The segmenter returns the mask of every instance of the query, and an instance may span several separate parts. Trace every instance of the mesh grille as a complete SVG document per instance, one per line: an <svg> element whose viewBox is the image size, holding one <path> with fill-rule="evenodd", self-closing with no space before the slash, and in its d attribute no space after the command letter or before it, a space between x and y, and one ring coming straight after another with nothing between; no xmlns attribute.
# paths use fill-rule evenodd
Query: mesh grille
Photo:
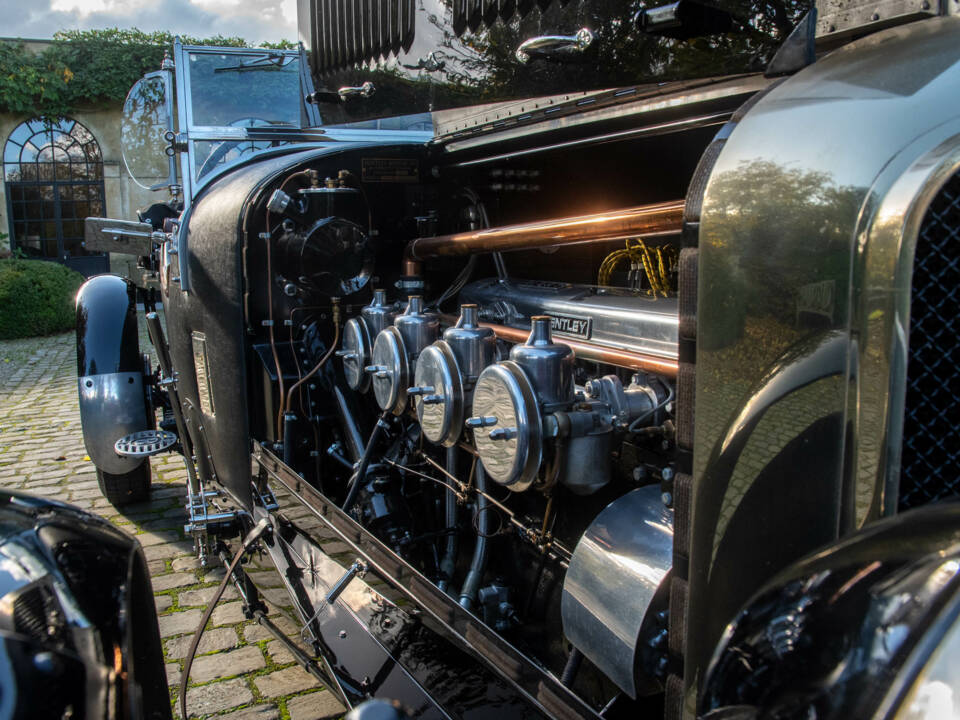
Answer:
<svg viewBox="0 0 960 720"><path fill-rule="evenodd" d="M922 225L915 255L912 292L907 392L902 457L899 508L905 509L960 494L960 434L957 421L957 409L960 392L960 266L960 172L951 178L932 203Z"/></svg>

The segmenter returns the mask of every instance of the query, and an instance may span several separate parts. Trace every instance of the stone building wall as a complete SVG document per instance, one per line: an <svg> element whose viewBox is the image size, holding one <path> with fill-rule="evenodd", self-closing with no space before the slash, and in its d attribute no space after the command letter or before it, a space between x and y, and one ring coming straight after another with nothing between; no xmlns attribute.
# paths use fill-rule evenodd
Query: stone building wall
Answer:
<svg viewBox="0 0 960 720"><path fill-rule="evenodd" d="M69 117L86 127L93 135L99 144L103 160L105 200L104 214L109 217L124 219L136 219L136 209L169 199L165 191L150 192L138 186L127 171L122 157L121 134L122 103L109 106L86 108L72 113ZM6 113L0 113L0 153L13 130L31 116ZM0 172L0 233L13 234L8 211L7 193L2 172ZM111 271L122 271L124 265L133 259L129 256L111 255ZM38 51L48 43L32 40L27 42L27 46ZM10 237L0 241L0 250L10 250ZM150 186L157 179L142 179L143 184ZM0 42L10 40L5 38L0 38Z"/></svg>

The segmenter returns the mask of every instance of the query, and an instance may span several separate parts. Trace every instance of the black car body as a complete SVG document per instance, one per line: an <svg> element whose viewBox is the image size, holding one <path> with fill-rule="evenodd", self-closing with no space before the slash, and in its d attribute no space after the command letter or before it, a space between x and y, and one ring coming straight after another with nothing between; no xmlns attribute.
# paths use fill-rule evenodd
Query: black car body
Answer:
<svg viewBox="0 0 960 720"><path fill-rule="evenodd" d="M109 454L114 442L129 463L176 442L190 470L189 521L201 558L212 558L215 542L268 519L263 542L284 578L316 655L350 705L371 696L392 698L417 717L620 715L764 717L767 694L734 693L726 681L752 687L721 655L749 620L737 614L773 578L804 556L852 537L882 553L872 524L891 515L903 534L928 516L899 512L953 494L956 482L957 229L960 225L960 19L953 8L891 2L875 12L858 2L817 3L758 73L755 58L765 48L739 16L693 1L646 10L602 3L387 2L301 2L301 53L181 48L175 54L178 124L167 132L170 162L154 174L177 198L166 227L90 219L90 239L104 249L139 247L146 284L162 297L167 334L147 315L162 367L127 381L139 352L112 317L135 311L133 290L109 312L87 299L101 286L118 299L132 284L95 277L82 292L81 355L104 343L114 354L95 371L80 369L87 448ZM97 408L83 402L85 381L108 388L130 418L165 403L162 433L121 423L99 431ZM174 69L167 67L130 95L131 118L152 117L145 150L171 103ZM689 63L683 81L628 83L630 52ZM100 475L115 500L147 490L149 477L118 462ZM954 587L949 581L906 628L918 649ZM912 548L911 563L948 550L945 534ZM889 717L905 707L906 693L857 710ZM539 32L511 59L500 51L535 26ZM703 78L710 56L729 74ZM331 558L323 548L335 540L350 551ZM113 340L96 339L95 328L114 328ZM909 664L891 653L893 676ZM481 83L465 78L488 62Z"/></svg>
<svg viewBox="0 0 960 720"><path fill-rule="evenodd" d="M3 491L0 497L0 717L13 718L169 719L171 715L161 645L146 562L137 541L96 516L65 504L24 494Z"/></svg>

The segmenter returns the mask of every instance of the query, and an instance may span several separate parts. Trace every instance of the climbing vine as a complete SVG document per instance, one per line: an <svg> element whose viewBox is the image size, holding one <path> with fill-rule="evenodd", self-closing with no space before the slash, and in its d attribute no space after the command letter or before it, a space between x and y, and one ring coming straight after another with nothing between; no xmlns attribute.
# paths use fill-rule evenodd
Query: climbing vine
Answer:
<svg viewBox="0 0 960 720"><path fill-rule="evenodd" d="M165 51L172 51L174 36L164 31L150 33L137 30L108 29L104 30L71 30L56 33L50 45L35 53L22 42L0 42L0 111L35 116L61 117L71 114L74 110L123 101L128 90L144 73L159 69ZM180 37L184 44L241 47L251 47L243 38L218 36L208 38ZM277 43L263 43L262 47L289 49L297 45L284 40Z"/></svg>

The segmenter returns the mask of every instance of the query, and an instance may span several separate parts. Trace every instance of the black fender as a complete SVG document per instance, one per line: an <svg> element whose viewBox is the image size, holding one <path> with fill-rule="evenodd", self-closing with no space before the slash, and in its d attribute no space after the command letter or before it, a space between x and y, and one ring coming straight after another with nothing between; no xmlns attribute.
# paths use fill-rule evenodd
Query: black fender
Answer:
<svg viewBox="0 0 960 720"><path fill-rule="evenodd" d="M136 299L136 286L128 280L114 275L100 275L87 280L78 291L76 299L77 320L76 324L79 404L84 441L88 456L101 471L116 475L127 473L142 465L144 459L118 456L113 445L122 436L150 428L152 424L145 393L143 360L139 351Z"/></svg>
<svg viewBox="0 0 960 720"><path fill-rule="evenodd" d="M929 505L876 523L787 567L760 590L728 626L710 664L699 702L699 718L732 718L815 717L820 720L889 717L882 709L901 703L919 667L944 640L945 630L955 622L960 582L960 502Z"/></svg>

